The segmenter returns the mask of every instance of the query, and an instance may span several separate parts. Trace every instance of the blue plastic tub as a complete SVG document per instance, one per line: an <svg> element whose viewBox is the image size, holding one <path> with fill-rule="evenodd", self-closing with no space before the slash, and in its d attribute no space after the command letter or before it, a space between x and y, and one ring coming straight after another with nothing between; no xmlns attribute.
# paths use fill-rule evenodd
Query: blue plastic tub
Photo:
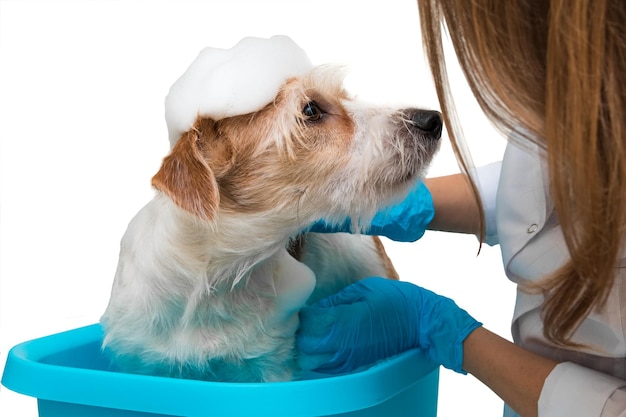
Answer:
<svg viewBox="0 0 626 417"><path fill-rule="evenodd" d="M122 417L177 416L230 417L244 416L301 417L319 416L380 417L435 417L437 410L439 368L425 359L418 351L410 351L381 363L367 370L347 375L329 377L317 375L315 379L273 383L223 383L176 379L128 374L111 371L106 359L101 353L102 328L98 325L91 325L19 344L9 352L1 384L14 391L37 398L40 417Z"/></svg>

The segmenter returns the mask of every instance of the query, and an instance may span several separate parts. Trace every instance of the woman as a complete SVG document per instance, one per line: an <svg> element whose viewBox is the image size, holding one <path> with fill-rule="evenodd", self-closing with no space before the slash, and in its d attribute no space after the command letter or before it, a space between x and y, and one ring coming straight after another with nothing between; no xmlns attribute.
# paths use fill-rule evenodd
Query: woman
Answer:
<svg viewBox="0 0 626 417"><path fill-rule="evenodd" d="M626 416L626 301L626 187L626 3L622 0L559 0L530 2L526 0L418 0L423 38L447 128L463 173L424 181L432 196L435 213L427 228L477 234L489 244L500 243L507 276L519 285L512 329L514 344L488 331L450 300L408 283L371 278L356 284L337 295L303 311L298 342L303 367L342 373L410 348L422 348L431 359L451 369L473 374L504 400L506 416ZM465 151L447 79L442 36L445 23L468 83L486 115L510 140L501 165L472 169ZM410 207L412 198L429 199L426 189L402 203ZM421 236L419 220L408 229L416 236ZM394 219L373 232L385 234L385 227L395 228ZM497 189L486 185L497 181Z"/></svg>

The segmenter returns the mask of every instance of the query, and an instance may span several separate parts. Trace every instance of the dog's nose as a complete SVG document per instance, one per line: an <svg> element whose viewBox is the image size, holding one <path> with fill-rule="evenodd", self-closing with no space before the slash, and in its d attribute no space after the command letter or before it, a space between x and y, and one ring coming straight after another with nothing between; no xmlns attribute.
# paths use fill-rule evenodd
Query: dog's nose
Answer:
<svg viewBox="0 0 626 417"><path fill-rule="evenodd" d="M438 111L424 110L417 110L412 112L411 113L411 121L415 127L428 134L428 136L436 140L440 138L441 136L443 124L441 115Z"/></svg>

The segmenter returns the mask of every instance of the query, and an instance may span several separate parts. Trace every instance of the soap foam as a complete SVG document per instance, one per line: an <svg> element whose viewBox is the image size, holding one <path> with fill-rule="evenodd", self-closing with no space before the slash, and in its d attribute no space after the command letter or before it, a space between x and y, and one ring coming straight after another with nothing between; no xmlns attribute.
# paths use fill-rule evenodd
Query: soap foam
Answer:
<svg viewBox="0 0 626 417"><path fill-rule="evenodd" d="M248 37L243 39L230 49L224 49L208 47L202 50L186 71L171 87L165 101L165 116L168 129L170 143L172 148L181 135L192 127L198 116L207 117L217 120L258 111L273 100L284 82L289 78L305 74L312 69L312 65L306 53L289 36L277 35L268 39Z"/></svg>

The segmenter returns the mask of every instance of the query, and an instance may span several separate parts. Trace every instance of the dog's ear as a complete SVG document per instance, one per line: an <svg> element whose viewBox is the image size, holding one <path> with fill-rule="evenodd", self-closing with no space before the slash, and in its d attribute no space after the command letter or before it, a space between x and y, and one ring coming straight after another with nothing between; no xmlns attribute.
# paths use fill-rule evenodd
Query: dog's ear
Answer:
<svg viewBox="0 0 626 417"><path fill-rule="evenodd" d="M181 136L168 156L164 158L160 169L152 179L152 186L169 196L178 206L200 218L207 221L214 219L219 203L219 197L218 186L213 172L202 154L201 133L198 129L194 128Z"/></svg>

